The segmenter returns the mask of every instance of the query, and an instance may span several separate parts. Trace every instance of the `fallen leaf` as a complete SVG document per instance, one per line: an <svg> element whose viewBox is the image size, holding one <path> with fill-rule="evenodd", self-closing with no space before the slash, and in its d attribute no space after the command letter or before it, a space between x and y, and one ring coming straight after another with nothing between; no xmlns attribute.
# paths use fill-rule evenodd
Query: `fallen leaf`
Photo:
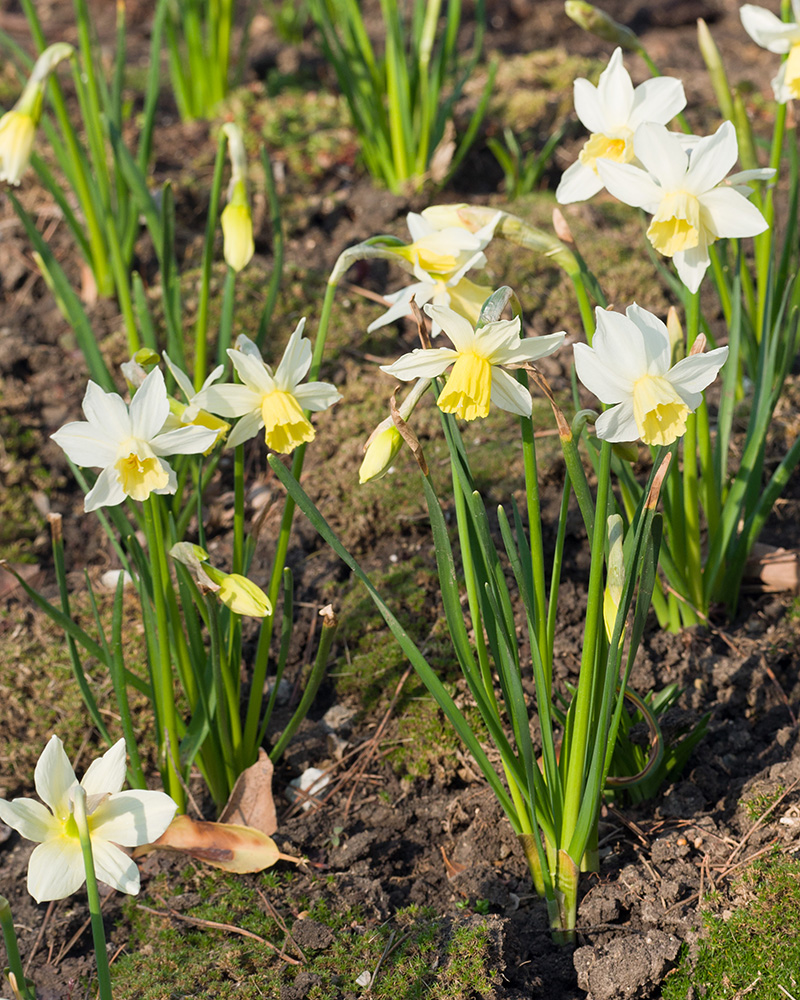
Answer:
<svg viewBox="0 0 800 1000"><path fill-rule="evenodd" d="M273 764L263 748L259 748L258 760L239 775L232 790L228 801L219 819L220 823L238 823L260 831L269 836L277 830L277 818L272 792Z"/></svg>
<svg viewBox="0 0 800 1000"><path fill-rule="evenodd" d="M283 860L299 863L301 859L281 853L272 839L261 831L244 825L194 820L186 815L178 815L157 841L136 849L133 857L138 857L155 849L168 850L184 854L218 868L238 874L258 872L270 867L279 860Z"/></svg>

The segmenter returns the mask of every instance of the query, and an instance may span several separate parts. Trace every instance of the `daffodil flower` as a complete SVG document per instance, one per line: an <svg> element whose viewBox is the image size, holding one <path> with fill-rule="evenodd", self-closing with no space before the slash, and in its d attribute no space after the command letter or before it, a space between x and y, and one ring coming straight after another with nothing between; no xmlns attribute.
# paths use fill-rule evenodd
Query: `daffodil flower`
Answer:
<svg viewBox="0 0 800 1000"><path fill-rule="evenodd" d="M499 212L483 226L474 231L463 225L451 225L455 220L452 215L436 211L430 215L409 213L406 221L413 241L408 245L386 247L402 266L411 271L417 279L415 283L387 296L391 308L368 326L368 333L411 314L410 304L412 297L419 306L432 302L441 306L447 306L476 323L482 305L491 293L491 288L473 283L464 277L470 269L483 267L487 261L483 250L491 240L496 226L501 217ZM435 320L432 333L435 337L441 331Z"/></svg>
<svg viewBox="0 0 800 1000"><path fill-rule="evenodd" d="M782 62L778 73L772 81L775 98L779 103L785 103L792 99L800 99L800 0L792 0L794 22L784 22L771 12L763 8L750 4L745 4L740 10L741 21L746 31L757 44L776 54L788 54L788 58Z"/></svg>
<svg viewBox="0 0 800 1000"><path fill-rule="evenodd" d="M199 426L215 430L216 436L210 447L206 450L205 455L219 442L224 440L230 428L230 424L201 408L197 401L202 392L219 379L224 370L224 365L219 365L210 373L197 393L187 374L172 362L165 350L162 357L186 400L185 406L173 398L169 398L170 413L162 430L172 430L187 425Z"/></svg>
<svg viewBox="0 0 800 1000"><path fill-rule="evenodd" d="M656 250L673 259L680 278L691 292L696 292L710 263L708 247L718 239L753 236L767 229L767 223L760 211L747 201L741 181L771 175L766 171L749 171L727 177L739 154L734 125L724 121L714 135L702 138L691 149L685 149L679 139L660 125L647 124L639 126L634 137L635 154L644 167L598 160L598 169L608 191L624 203L641 208L654 216L646 234Z"/></svg>
<svg viewBox="0 0 800 1000"><path fill-rule="evenodd" d="M633 303L624 315L597 308L596 313L597 326L592 345L574 344L574 358L577 375L581 382L604 403L612 406L599 416L596 423L597 437L612 442L629 442L640 438L648 445L669 445L685 433L687 417L702 403L702 392L715 378L728 356L728 347L688 356L670 368L671 353L670 336L666 324L645 309Z"/></svg>
<svg viewBox="0 0 800 1000"><path fill-rule="evenodd" d="M578 160L566 170L556 192L557 199L562 205L585 200L602 190L604 184L597 168L597 161L601 159L621 163L630 163L635 160L633 136L639 125L649 122L665 125L686 106L686 100L681 80L669 77L660 77L648 80L634 88L630 77L623 65L621 48L616 48L596 87L583 77L574 81L574 105L579 119L592 134L581 150Z"/></svg>
<svg viewBox="0 0 800 1000"><path fill-rule="evenodd" d="M21 797L10 801L0 799L0 819L27 839L38 843L30 858L27 883L30 894L39 902L64 898L79 890L85 879L85 869L73 807L72 793L78 782L60 740L53 735L46 746L35 768L35 789L41 801ZM92 762L80 783L86 794L88 824L96 875L99 880L125 893L138 894L140 882L137 865L119 848L137 846L155 841L168 828L177 808L175 802L163 792L144 790L122 790L126 774L126 743L122 738L101 757Z"/></svg>
<svg viewBox="0 0 800 1000"><path fill-rule="evenodd" d="M274 374L269 366L264 363L256 345L242 334L237 340L238 349L229 349L228 353L242 384L211 385L196 396L196 402L213 413L226 417L241 417L228 438L227 447L233 447L247 440L264 428L266 445L279 453L290 454L298 445L314 440L315 431L303 410L323 411L341 399L341 395L332 384L317 381L300 384L311 366L312 352L310 341L302 337L305 319L301 319L291 336L283 356Z"/></svg>
<svg viewBox="0 0 800 1000"><path fill-rule="evenodd" d="M464 318L448 308L429 304L424 309L430 317L439 323L452 342L454 348L418 349L402 357L392 365L382 366L382 370L402 380L437 377L452 365L452 371L436 402L440 409L467 421L486 416L492 403L509 412L528 417L532 411L531 395L518 381L499 366L525 364L553 353L561 344L565 336L563 332L534 338L520 339L520 317L489 323L477 329Z"/></svg>
<svg viewBox="0 0 800 1000"><path fill-rule="evenodd" d="M118 394L105 392L91 380L88 384L82 407L87 420L68 423L51 437L75 464L85 467L101 467L102 471L85 499L84 508L87 512L103 506L115 506L127 497L144 502L152 493L171 494L177 490L177 476L163 456L202 453L214 443L217 430L193 425L162 432L170 410L163 375L157 367L145 378L128 407Z"/></svg>

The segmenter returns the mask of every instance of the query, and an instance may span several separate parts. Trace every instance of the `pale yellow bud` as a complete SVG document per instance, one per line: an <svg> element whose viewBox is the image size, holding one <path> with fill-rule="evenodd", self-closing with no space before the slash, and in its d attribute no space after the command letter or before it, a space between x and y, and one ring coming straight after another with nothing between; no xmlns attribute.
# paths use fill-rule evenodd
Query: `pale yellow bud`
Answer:
<svg viewBox="0 0 800 1000"><path fill-rule="evenodd" d="M221 602L236 614L262 618L272 614L272 606L267 596L260 588L245 577L239 574L225 574L216 595Z"/></svg>
<svg viewBox="0 0 800 1000"><path fill-rule="evenodd" d="M368 482L379 479L387 473L402 446L402 438L396 427L392 425L373 436L367 446L364 458L359 471L359 483L363 485Z"/></svg>
<svg viewBox="0 0 800 1000"><path fill-rule="evenodd" d="M226 263L238 273L248 264L254 253L253 229L251 212L247 199L244 183L240 180L235 186L230 200L222 212L221 219L223 234L223 250Z"/></svg>
<svg viewBox="0 0 800 1000"><path fill-rule="evenodd" d="M30 114L12 109L0 118L0 179L14 185L19 185L21 177L28 167L33 147L36 125L34 118Z"/></svg>
<svg viewBox="0 0 800 1000"><path fill-rule="evenodd" d="M565 13L581 28L605 40L631 51L637 51L641 48L638 38L630 29L614 20L604 11L583 0L565 0Z"/></svg>
<svg viewBox="0 0 800 1000"><path fill-rule="evenodd" d="M619 515L615 514L608 517L607 527L609 546L609 551L607 563L607 583L604 594L603 607L604 623L609 643L612 638L616 621L625 581L625 571L623 551L623 526L622 519ZM624 630L620 638L620 644L624 635Z"/></svg>

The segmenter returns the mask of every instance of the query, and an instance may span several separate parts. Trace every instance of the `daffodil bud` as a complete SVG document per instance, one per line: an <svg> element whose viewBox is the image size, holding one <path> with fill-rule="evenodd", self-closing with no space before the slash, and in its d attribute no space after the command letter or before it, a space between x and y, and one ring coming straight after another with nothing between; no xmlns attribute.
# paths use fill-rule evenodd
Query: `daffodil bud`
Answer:
<svg viewBox="0 0 800 1000"><path fill-rule="evenodd" d="M383 477L389 470L393 461L401 449L403 441L398 429L392 425L372 436L366 447L365 455L359 471L359 483L362 485L366 483Z"/></svg>
<svg viewBox="0 0 800 1000"><path fill-rule="evenodd" d="M252 218L243 180L239 181L234 187L231 198L221 214L221 222L223 233L223 252L226 263L238 273L249 263L254 253L254 246Z"/></svg>
<svg viewBox="0 0 800 1000"><path fill-rule="evenodd" d="M226 123L223 127L223 131L227 138L231 162L231 179L228 190L228 203L222 213L221 222L223 233L223 252L226 263L237 273L247 265L253 256L254 250L252 217L246 189L247 161L241 130L234 123Z"/></svg>
<svg viewBox="0 0 800 1000"><path fill-rule="evenodd" d="M641 47L637 36L628 28L614 20L604 11L583 0L565 0L565 14L584 30L631 51L638 51Z"/></svg>
<svg viewBox="0 0 800 1000"><path fill-rule="evenodd" d="M625 570L623 554L623 525L621 515L616 514L608 516L607 525L609 548L607 564L607 584L604 592L603 609L604 622L608 641L611 642L615 626L625 581Z"/></svg>
<svg viewBox="0 0 800 1000"><path fill-rule="evenodd" d="M480 228L480 224L476 225L471 224L467 218L460 213L462 209L469 208L465 202L459 204L431 206L423 210L421 214L425 220L433 225L435 229L440 230L450 227L461 227L466 228L473 232Z"/></svg>
<svg viewBox="0 0 800 1000"><path fill-rule="evenodd" d="M29 165L37 125L41 116L45 84L49 75L61 60L72 55L74 48L66 43L58 43L49 47L39 56L22 94L14 107L0 118L0 180L5 180L14 185L19 185L21 177Z"/></svg>
<svg viewBox="0 0 800 1000"><path fill-rule="evenodd" d="M240 615L263 618L272 614L272 606L266 594L256 585L240 574L226 574L222 580L216 597L226 606L235 613Z"/></svg>

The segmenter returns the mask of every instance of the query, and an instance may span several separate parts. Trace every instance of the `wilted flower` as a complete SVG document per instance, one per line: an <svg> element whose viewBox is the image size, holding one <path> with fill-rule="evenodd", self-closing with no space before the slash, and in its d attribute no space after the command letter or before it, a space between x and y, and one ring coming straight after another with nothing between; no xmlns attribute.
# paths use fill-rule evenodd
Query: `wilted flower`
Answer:
<svg viewBox="0 0 800 1000"><path fill-rule="evenodd" d="M724 121L715 134L701 139L690 149L685 149L680 140L660 125L642 124L634 135L635 152L644 169L633 165L598 159L598 169L608 191L623 202L654 214L646 235L657 251L673 259L680 278L691 292L696 292L710 263L708 247L718 239L753 236L765 230L767 223L760 211L748 202L741 182L756 177L770 176L771 172L760 170L744 172L725 178L739 155L734 125Z"/></svg>
<svg viewBox="0 0 800 1000"><path fill-rule="evenodd" d="M68 423L51 437L75 464L85 467L101 467L102 471L85 499L84 509L88 511L121 503L127 495L138 502L147 499L151 493L170 494L177 490L177 475L162 456L201 453L212 445L216 437L217 430L196 426L185 426L178 429L161 432L170 410L162 372L156 368L145 378L128 407L117 393L107 393L91 380L88 384L82 407L87 420Z"/></svg>
<svg viewBox="0 0 800 1000"><path fill-rule="evenodd" d="M604 187L597 169L597 159L605 159L620 163L631 163L634 159L633 134L640 124L651 122L665 125L685 107L686 99L681 81L668 77L649 79L635 88L622 62L622 49L616 48L596 87L582 77L574 81L574 103L578 117L591 134L579 155L579 159L566 170L556 192L556 199L564 205L592 197Z"/></svg>
<svg viewBox="0 0 800 1000"><path fill-rule="evenodd" d="M520 339L520 317L489 323L478 329L452 310L442 306L428 305L425 310L431 318L437 321L453 343L455 348L417 349L380 369L405 381L415 378L435 378L453 364L453 369L436 403L443 412L453 413L461 419L470 420L487 416L491 402L503 409L522 416L529 416L532 411L531 395L518 381L499 366L524 364L553 353L561 344L566 334L562 332L540 337Z"/></svg>
<svg viewBox="0 0 800 1000"><path fill-rule="evenodd" d="M648 445L669 445L685 433L687 417L702 403L702 391L714 380L728 355L728 347L688 356L671 368L670 335L665 324L650 312L633 303L624 315L596 308L597 326L591 346L574 344L575 367L579 380L605 404L617 404L599 415L595 425L598 438L612 442L627 442L640 438Z"/></svg>
<svg viewBox="0 0 800 1000"><path fill-rule="evenodd" d="M78 829L73 811L73 795L78 782L60 740L53 735L40 757L35 770L35 789L42 801L25 798L0 801L0 818L24 837L38 843L30 858L28 870L28 890L37 902L65 898L79 889L86 877ZM137 846L155 841L168 827L177 808L175 802L163 792L144 790L121 791L126 776L126 748L124 739L120 739L111 749L91 764L80 783L86 794L86 808L95 872L99 880L125 893L138 894L140 881L137 865L119 848Z"/></svg>
<svg viewBox="0 0 800 1000"><path fill-rule="evenodd" d="M800 99L800 0L792 0L794 22L784 22L771 12L761 7L746 3L740 10L740 16L745 30L757 44L776 54L788 54L788 58L782 62L778 73L771 82L776 100L780 103L785 103L793 98Z"/></svg>
<svg viewBox="0 0 800 1000"><path fill-rule="evenodd" d="M228 437L227 446L233 447L252 437L263 427L267 446L280 453L289 454L299 445L314 439L315 431L302 410L320 411L327 409L342 397L332 384L316 381L300 385L311 365L312 351L310 342L302 336L305 319L301 319L291 336L281 361L273 376L271 368L264 363L256 345L242 334L237 340L238 349L227 352L242 383L209 386L196 396L196 402L214 413L227 417L242 417Z"/></svg>

